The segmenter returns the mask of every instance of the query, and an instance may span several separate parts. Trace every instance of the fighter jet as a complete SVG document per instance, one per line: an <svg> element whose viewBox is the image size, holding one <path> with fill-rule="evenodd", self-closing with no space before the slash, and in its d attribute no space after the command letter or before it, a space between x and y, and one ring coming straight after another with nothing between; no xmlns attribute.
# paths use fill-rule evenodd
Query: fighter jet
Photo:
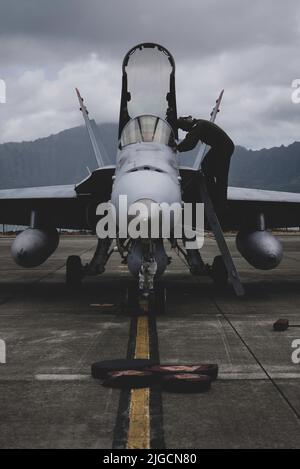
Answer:
<svg viewBox="0 0 300 469"><path fill-rule="evenodd" d="M196 204L203 203L205 211L205 228L213 233L217 242L220 252L211 265L204 264L198 249L186 249L185 240L175 238L172 227L168 241L159 235L137 238L120 236L120 218L116 218L116 237L99 238L94 255L87 265L83 265L79 256L69 256L66 262L66 282L69 287L78 287L85 276L101 275L112 252L117 251L135 280L134 287L128 294L128 302L134 302L140 294L151 295L158 306L163 310L165 302L165 293L160 280L172 259L166 252L166 245L170 241L172 249L184 259L192 275L209 275L218 286L231 283L237 295L243 295L244 290L224 237L223 229L237 231L236 241L239 252L256 269L272 269L278 266L282 257L282 248L280 242L269 230L274 228L299 226L300 204L300 194L233 187L227 187L228 208L221 221L218 216L201 167L206 150L204 145L200 146L193 168L184 166L184 156L178 154L176 147L178 140L177 115L175 84L175 62L168 50L155 43L143 43L132 48L125 56L122 68L122 85L119 120L118 151L115 165L111 165L96 135L95 122L89 118L88 111L78 90L77 95L98 167L83 180L73 185L63 185L0 190L0 223L29 226L15 237L11 247L12 257L18 265L27 268L35 267L46 261L56 249L59 243L58 229L89 230L95 234L100 218L98 209L100 204L109 202L118 210L121 196L126 196L129 207L139 201L148 207L152 204L180 204L184 208L184 203ZM223 91L216 102L211 115L211 121L215 121L222 99ZM151 223L151 212L147 212L143 219ZM125 223L130 224L131 217L128 211L125 215Z"/></svg>

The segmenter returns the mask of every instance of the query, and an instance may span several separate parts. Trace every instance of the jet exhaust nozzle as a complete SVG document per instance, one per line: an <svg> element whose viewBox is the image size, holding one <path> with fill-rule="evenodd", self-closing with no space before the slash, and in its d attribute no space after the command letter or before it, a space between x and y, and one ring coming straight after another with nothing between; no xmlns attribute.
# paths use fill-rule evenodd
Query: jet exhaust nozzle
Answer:
<svg viewBox="0 0 300 469"><path fill-rule="evenodd" d="M53 228L40 229L36 228L29 228L17 235L11 247L11 253L15 263L23 267L29 268L38 266L45 262L56 249L59 243L59 236L57 230Z"/></svg>
<svg viewBox="0 0 300 469"><path fill-rule="evenodd" d="M276 268L282 260L283 252L282 246L279 240L269 232L264 230L260 230L256 231L241 231L237 234L236 243L237 248L240 253L248 262L251 265L257 269L264 270L270 270Z"/></svg>

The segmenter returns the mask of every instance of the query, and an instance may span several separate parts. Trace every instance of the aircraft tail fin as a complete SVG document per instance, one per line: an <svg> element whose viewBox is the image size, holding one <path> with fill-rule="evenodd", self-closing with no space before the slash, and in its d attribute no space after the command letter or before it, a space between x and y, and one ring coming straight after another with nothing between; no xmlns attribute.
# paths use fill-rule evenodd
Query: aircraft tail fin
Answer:
<svg viewBox="0 0 300 469"><path fill-rule="evenodd" d="M193 167L193 169L200 170L202 162L206 153L207 148L207 144L201 143L200 147L197 154ZM224 88L220 94L212 111L210 115L210 122L215 122L217 115L220 110L220 107L224 92Z"/></svg>
<svg viewBox="0 0 300 469"><path fill-rule="evenodd" d="M80 106L80 110L82 113L86 126L91 144L92 144L93 151L99 167L101 167L109 163L109 160L104 147L101 144L101 151L96 137L96 125L95 121L90 119L88 115L88 111L83 101L84 101L78 89L76 87L76 92L79 102Z"/></svg>

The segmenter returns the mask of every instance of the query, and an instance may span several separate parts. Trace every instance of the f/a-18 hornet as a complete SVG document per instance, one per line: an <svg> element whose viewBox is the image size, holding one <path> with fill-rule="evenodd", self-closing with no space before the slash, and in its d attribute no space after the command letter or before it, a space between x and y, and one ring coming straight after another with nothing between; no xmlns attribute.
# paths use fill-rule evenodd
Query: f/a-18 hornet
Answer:
<svg viewBox="0 0 300 469"><path fill-rule="evenodd" d="M135 279L136 286L133 295L150 294L161 304L165 301L160 279L172 259L166 253L165 248L168 241L176 252L184 257L192 275L209 275L218 284L231 283L237 295L243 295L244 291L223 235L223 230L237 230L237 247L242 256L256 269L271 269L278 266L282 257L281 244L268 229L299 225L300 194L231 187L227 187L228 167L226 172L222 151L222 143L216 146L220 154L212 160L200 132L197 140L202 140L192 167L185 167L181 143L178 139L178 128L189 129L197 135L198 122L188 118L177 118L175 83L175 64L172 55L162 46L151 43L144 43L132 48L125 56L122 69L122 86L120 107L118 152L115 165L111 165L103 148L96 136L95 122L89 118L87 109L78 90L77 95L98 166L87 178L77 184L9 189L0 191L0 223L29 226L14 239L11 250L13 258L20 266L28 268L40 265L56 250L59 242L58 228L97 231L97 225L104 215L96 208L102 203L109 202L117 209L115 237L99 237L94 255L88 264L83 266L78 256L69 256L66 265L66 280L68 285L75 286L80 284L84 276L102 274L112 252L117 251ZM170 216L170 232L167 240L162 237L160 213L151 213L150 207L153 202L157 206L179 204L184 212L185 204L204 204L205 217L204 228L213 232L220 251L211 266L203 263L198 246L188 249L184 236L179 237L174 234L175 219ZM124 233L124 223L129 225L133 218L129 208L136 203L142 203L148 210L139 221L151 223L158 220L158 231L145 237L133 237ZM223 95L223 91L217 100L210 117L211 128L217 128L214 123ZM123 218L119 212L120 197L126 196L128 211ZM204 160L208 165L212 161L216 171L211 175L203 167ZM218 164L223 171L218 184ZM214 149L214 144L208 140L209 145ZM193 147L198 144L194 137ZM225 147L229 140L223 142Z"/></svg>

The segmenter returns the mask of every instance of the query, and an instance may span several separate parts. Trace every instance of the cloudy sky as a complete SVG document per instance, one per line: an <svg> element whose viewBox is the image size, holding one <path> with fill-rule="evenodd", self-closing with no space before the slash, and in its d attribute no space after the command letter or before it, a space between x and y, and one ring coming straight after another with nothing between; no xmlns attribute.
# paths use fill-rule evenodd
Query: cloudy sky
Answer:
<svg viewBox="0 0 300 469"><path fill-rule="evenodd" d="M277 146L300 140L300 104L291 103L292 81L300 77L299 47L300 43L300 4L298 0L196 0L0 0L0 78L6 81L7 103L0 105L0 142L30 140L82 124L82 117L79 112L74 90L77 85L85 98L91 115L99 122L116 122L118 118L121 78L121 62L128 49L139 42L157 42L168 48L175 58L178 113L182 115L191 114L196 117L206 118L219 91L225 87L224 100L218 122L232 137L235 143L252 148Z"/></svg>

